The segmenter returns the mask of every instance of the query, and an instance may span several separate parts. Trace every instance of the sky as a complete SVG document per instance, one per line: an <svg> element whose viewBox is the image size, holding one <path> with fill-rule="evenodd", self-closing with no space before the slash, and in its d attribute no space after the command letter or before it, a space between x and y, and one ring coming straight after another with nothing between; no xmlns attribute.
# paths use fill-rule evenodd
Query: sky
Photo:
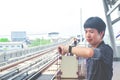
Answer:
<svg viewBox="0 0 120 80"><path fill-rule="evenodd" d="M84 23L86 19L92 16L98 16L104 19L105 19L104 11L103 6L102 0L0 0L0 36L3 35L11 35L11 32L14 31L26 31L27 34L42 34L52 32L58 32L62 35L67 35L69 36L81 34L81 30Z"/></svg>

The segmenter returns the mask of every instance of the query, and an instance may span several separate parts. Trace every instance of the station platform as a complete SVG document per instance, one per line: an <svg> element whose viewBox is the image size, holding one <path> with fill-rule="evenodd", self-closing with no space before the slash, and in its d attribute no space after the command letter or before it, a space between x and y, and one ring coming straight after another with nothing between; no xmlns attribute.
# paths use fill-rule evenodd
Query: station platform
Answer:
<svg viewBox="0 0 120 80"><path fill-rule="evenodd" d="M120 80L120 61L114 61L113 64L113 75L112 80ZM64 80L73 80L73 79L61 79ZM86 79L80 79L83 80L88 80ZM75 79L74 80L78 80L79 79ZM57 80L56 78L55 80Z"/></svg>
<svg viewBox="0 0 120 80"><path fill-rule="evenodd" d="M112 80L120 80L120 61L114 61L113 64L113 75ZM73 79L60 79L63 80L73 80ZM88 80L86 79L80 79L83 80ZM79 79L75 79L74 80L78 80ZM57 80L56 78L55 80Z"/></svg>
<svg viewBox="0 0 120 80"><path fill-rule="evenodd" d="M113 76L112 80L120 80L120 61L114 61L113 64Z"/></svg>

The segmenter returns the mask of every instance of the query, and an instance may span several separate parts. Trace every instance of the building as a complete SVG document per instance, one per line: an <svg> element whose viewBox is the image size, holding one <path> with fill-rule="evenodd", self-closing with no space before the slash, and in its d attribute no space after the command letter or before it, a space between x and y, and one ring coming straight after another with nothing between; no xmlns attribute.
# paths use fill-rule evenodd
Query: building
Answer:
<svg viewBox="0 0 120 80"><path fill-rule="evenodd" d="M11 38L12 42L22 42L27 40L26 32L24 31L13 31L15 32L11 32Z"/></svg>
<svg viewBox="0 0 120 80"><path fill-rule="evenodd" d="M59 38L59 33L57 32L51 32L49 33L48 34L49 39L50 38L52 42L58 42Z"/></svg>
<svg viewBox="0 0 120 80"><path fill-rule="evenodd" d="M51 32L47 34L49 35L48 36L52 38L53 39L57 39L59 37L59 33L57 32Z"/></svg>

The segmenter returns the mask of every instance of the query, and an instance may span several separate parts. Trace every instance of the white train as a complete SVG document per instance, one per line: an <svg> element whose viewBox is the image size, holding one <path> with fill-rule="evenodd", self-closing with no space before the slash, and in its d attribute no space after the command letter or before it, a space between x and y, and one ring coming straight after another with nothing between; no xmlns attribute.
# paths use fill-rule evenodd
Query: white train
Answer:
<svg viewBox="0 0 120 80"><path fill-rule="evenodd" d="M0 50L2 51L6 50L10 51L8 50L13 50L22 49L27 47L26 44L25 44L22 42L0 42Z"/></svg>

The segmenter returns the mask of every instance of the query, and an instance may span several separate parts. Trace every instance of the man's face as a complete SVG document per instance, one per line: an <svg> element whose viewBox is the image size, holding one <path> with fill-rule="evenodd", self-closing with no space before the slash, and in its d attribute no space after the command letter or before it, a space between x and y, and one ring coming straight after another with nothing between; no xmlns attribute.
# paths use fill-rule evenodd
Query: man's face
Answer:
<svg viewBox="0 0 120 80"><path fill-rule="evenodd" d="M85 28L85 35L86 39L90 45L91 44L94 48L96 46L100 43L102 39L103 33L98 33L98 31L96 29L92 28Z"/></svg>

